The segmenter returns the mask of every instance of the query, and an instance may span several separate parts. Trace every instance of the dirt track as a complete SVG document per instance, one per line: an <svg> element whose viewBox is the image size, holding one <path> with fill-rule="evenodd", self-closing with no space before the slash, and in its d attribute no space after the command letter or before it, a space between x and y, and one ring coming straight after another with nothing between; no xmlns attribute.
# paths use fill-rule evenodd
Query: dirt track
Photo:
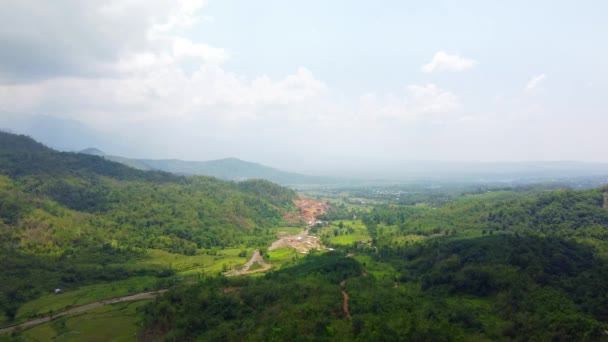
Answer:
<svg viewBox="0 0 608 342"><path fill-rule="evenodd" d="M345 314L348 319L352 319L349 308L349 303L348 305L349 298L348 294L344 289L346 282L344 279L340 284L341 291L343 298L343 310Z"/></svg>
<svg viewBox="0 0 608 342"><path fill-rule="evenodd" d="M255 250L253 255L251 259L240 269L231 271L224 273L227 276L235 276L260 272L264 272L270 269L272 265L266 262L263 258L259 251L260 250ZM256 263L257 263L262 267L258 269L252 270L249 269Z"/></svg>
<svg viewBox="0 0 608 342"><path fill-rule="evenodd" d="M140 293L132 295L99 301L69 309L51 316L47 316L35 319L10 327L0 329L0 333L9 333L19 328L27 328L48 322L56 318L67 316L87 311L96 308L111 304L130 301L135 301L155 298L168 290L159 290L157 291Z"/></svg>
<svg viewBox="0 0 608 342"><path fill-rule="evenodd" d="M268 250L270 251L285 247L293 248L303 254L307 254L312 249L324 249L318 238L308 234L308 228L315 224L317 216L324 214L330 209L327 203L310 199L299 195L298 199L294 200L294 204L299 208L300 212L298 216L299 220L306 222L308 227L296 235L281 236L269 246ZM257 249L250 260L241 268L237 270L230 271L223 273L227 276L235 276L261 272L264 272L272 268L272 264L266 262ZM260 264L263 267L250 271L250 268L256 263Z"/></svg>

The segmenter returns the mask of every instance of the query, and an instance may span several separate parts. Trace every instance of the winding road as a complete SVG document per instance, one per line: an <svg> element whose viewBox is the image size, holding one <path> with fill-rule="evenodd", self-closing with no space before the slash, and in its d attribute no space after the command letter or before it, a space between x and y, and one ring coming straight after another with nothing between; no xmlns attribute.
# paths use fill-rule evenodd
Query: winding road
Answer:
<svg viewBox="0 0 608 342"><path fill-rule="evenodd" d="M87 304L75 307L69 309L51 316L47 316L31 320L20 324L5 328L0 329L0 333L9 333L19 328L24 329L48 322L56 318L72 315L107 305L131 301L135 301L155 298L168 290L165 289L156 291L139 293L117 298L108 299Z"/></svg>

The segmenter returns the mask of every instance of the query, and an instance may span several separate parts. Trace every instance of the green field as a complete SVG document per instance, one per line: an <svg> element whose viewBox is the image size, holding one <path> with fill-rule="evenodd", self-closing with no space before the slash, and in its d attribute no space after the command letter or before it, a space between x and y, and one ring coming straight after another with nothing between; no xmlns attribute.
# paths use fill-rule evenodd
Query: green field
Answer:
<svg viewBox="0 0 608 342"><path fill-rule="evenodd" d="M137 322L138 320L137 309L142 306L150 302L150 300L142 300L142 301L119 303L94 309L78 315L60 318L24 331L19 335L27 341L134 341L138 328Z"/></svg>
<svg viewBox="0 0 608 342"><path fill-rule="evenodd" d="M0 317L0 326L8 326L24 322L32 318L60 312L68 308L86 304L100 300L153 290L166 286L161 286L162 279L151 276L134 277L124 280L84 286L71 290L66 290L59 294L48 293L34 300L25 303L19 308L15 321L7 322L4 316ZM214 255L203 254L191 256L175 254L160 250L148 250L145 256L134 262L130 267L134 269L173 269L180 276L186 276L202 274L208 274L215 275L229 269L241 266L245 264L253 251L252 249L228 248L221 250L214 251ZM247 251L247 257L238 256L243 251Z"/></svg>
<svg viewBox="0 0 608 342"><path fill-rule="evenodd" d="M295 235L300 233L304 229L301 227L282 227L277 230L277 234L280 236L287 235Z"/></svg>
<svg viewBox="0 0 608 342"><path fill-rule="evenodd" d="M352 246L354 243L363 241L368 243L371 239L366 227L360 220L345 220L343 221L332 221L329 225L318 229L317 235L321 237L323 242L330 246ZM342 222L343 229L339 227L340 222Z"/></svg>
<svg viewBox="0 0 608 342"><path fill-rule="evenodd" d="M67 308L86 304L105 299L124 296L130 294L149 291L157 289L158 279L154 277L135 277L126 280L107 283L102 283L88 286L84 286L78 289L58 294L47 294L32 301L28 302L21 306L18 312L16 322L11 322L10 326L16 323L26 321L34 317L47 315L52 312L57 313Z"/></svg>
<svg viewBox="0 0 608 342"><path fill-rule="evenodd" d="M273 269L279 269L284 266L292 263L299 258L303 257L303 255L299 253L294 249L286 247L267 252L269 256L269 262L273 265Z"/></svg>
<svg viewBox="0 0 608 342"><path fill-rule="evenodd" d="M200 251L203 253L207 252L210 254L199 254L191 256L180 254L176 254L161 250L148 250L146 256L131 265L135 268L169 268L175 271L179 275L214 274L241 266L246 262L253 252L253 248L226 248L209 251ZM239 253L246 251L246 257L240 257Z"/></svg>
<svg viewBox="0 0 608 342"><path fill-rule="evenodd" d="M365 271L372 276L377 279L392 279L396 273L396 270L389 264L375 261L371 256L363 254L356 254L353 258L359 262L363 266Z"/></svg>

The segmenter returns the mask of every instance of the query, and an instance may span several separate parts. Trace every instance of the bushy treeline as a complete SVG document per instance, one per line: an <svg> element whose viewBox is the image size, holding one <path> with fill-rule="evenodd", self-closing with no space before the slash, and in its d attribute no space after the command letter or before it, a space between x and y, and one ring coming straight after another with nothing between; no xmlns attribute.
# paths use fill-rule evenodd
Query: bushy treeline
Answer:
<svg viewBox="0 0 608 342"><path fill-rule="evenodd" d="M531 233L564 237L592 238L602 242L608 239L608 211L602 208L604 187L599 189L581 191L563 190L553 191L541 194L526 194L511 192L499 192L480 195L463 197L438 208L386 205L378 206L362 217L378 246L390 244L394 245L399 243L399 236L417 235L430 236L434 235L465 236L469 234L520 233Z"/></svg>

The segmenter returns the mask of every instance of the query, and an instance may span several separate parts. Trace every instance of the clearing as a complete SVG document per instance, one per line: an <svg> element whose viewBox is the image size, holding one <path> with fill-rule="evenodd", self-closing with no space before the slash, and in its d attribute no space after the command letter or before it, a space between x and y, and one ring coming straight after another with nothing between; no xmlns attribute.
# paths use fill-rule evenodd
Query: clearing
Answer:
<svg viewBox="0 0 608 342"><path fill-rule="evenodd" d="M140 293L122 297L100 301L80 306L74 307L65 311L56 314L43 317L28 321L11 327L0 329L0 333L8 333L13 331L18 328L23 329L51 321L51 320L80 313L101 307L107 305L125 302L156 298L158 296L167 291L168 290L159 290L156 291Z"/></svg>
<svg viewBox="0 0 608 342"><path fill-rule="evenodd" d="M294 234L283 233L279 234L279 238L270 245L268 251L274 251L283 248L291 248L302 254L307 254L311 249L322 250L327 249L320 242L318 237L309 235L309 228L315 224L318 216L326 213L329 209L329 205L325 202L313 200L300 195L294 202L300 211L299 218L309 225L298 233ZM245 265L238 269L223 273L227 276L233 276L264 272L272 268L272 264L266 262L263 258L259 250L255 250L251 259Z"/></svg>

